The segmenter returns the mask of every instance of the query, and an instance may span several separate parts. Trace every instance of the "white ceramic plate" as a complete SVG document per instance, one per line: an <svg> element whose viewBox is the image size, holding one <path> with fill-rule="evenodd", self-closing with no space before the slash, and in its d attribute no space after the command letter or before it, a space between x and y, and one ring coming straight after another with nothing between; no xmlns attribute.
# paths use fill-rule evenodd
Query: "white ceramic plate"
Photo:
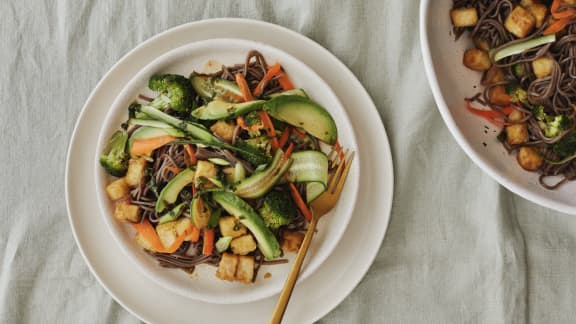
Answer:
<svg viewBox="0 0 576 324"><path fill-rule="evenodd" d="M388 139L374 104L358 80L336 57L310 39L282 27L262 22L239 19L213 19L179 26L148 40L126 55L105 75L89 97L79 117L69 146L66 169L66 199L70 223L79 248L92 272L106 290L125 308L146 322L164 323L216 322L255 323L267 322L276 301L276 296L244 304L218 305L186 298L149 280L118 248L103 219L99 215L93 166L98 135L107 110L101 107L110 107L124 85L150 62L168 51L193 42L216 38L228 38L247 39L264 43L283 50L309 66L334 90L345 109L354 109L355 113L350 115L352 126L356 129L359 152L370 152L370 156L360 159L359 169L372 171L360 175L358 199L352 219L334 251L312 275L296 287L285 317L285 323L310 323L319 319L339 304L356 286L368 270L378 251L388 225L393 193L393 168Z"/></svg>
<svg viewBox="0 0 576 324"><path fill-rule="evenodd" d="M193 70L202 72L209 61L227 65L243 63L249 51L255 49L261 52L270 64L280 62L295 85L304 89L310 97L328 110L336 122L341 145L356 151L358 156L362 156L362 152L358 149L352 127L344 109L328 85L306 65L282 51L258 42L235 39L211 39L188 44L170 51L154 60L135 75L123 89L109 110L102 127L95 155L102 151L108 139L128 117L127 108L140 93L147 93L147 84L150 77L158 73L177 73L188 76ZM145 253L134 241L134 231L132 227L116 221L113 215L114 204L107 198L104 188L111 180L95 158L96 188L103 217L116 241L125 253L149 278L170 289L184 296L212 303L243 303L267 297L280 291L293 263L262 267L254 283L250 285L234 282L223 281L215 277L215 267L208 265L199 265L192 276L180 270L163 268L158 265L155 259ZM304 280L328 257L339 241L351 217L358 189L359 171L357 160L352 166L340 200L333 210L319 221L317 233L311 245L299 279ZM291 253L284 256L292 260L296 254ZM270 274L269 278L265 278L264 274Z"/></svg>
<svg viewBox="0 0 576 324"><path fill-rule="evenodd" d="M472 160L497 181L511 191L529 200L539 204L565 213L576 214L576 201L573 197L576 190L576 181L563 185L559 190L548 190L539 185L537 173L524 171L517 163L514 155L510 155L496 139L499 129L471 114L465 108L464 97L470 97L480 90L480 73L469 70L463 66L462 61L463 51L472 46L472 42L463 36L458 42L454 41L449 14L452 4L452 0L422 0L420 8L420 29L421 47L427 76L435 99L440 112L449 129L459 144Z"/></svg>

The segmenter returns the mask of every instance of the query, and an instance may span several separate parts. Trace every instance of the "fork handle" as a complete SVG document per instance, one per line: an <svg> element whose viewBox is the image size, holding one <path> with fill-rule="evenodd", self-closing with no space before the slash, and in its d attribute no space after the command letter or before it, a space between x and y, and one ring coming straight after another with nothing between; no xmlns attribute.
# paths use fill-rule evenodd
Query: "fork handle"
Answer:
<svg viewBox="0 0 576 324"><path fill-rule="evenodd" d="M308 250L317 225L319 217L313 215L313 216L306 233L293 265L289 275L285 282L284 286L281 292L273 313L272 317L269 323L272 324L280 324L284 315L286 308L288 304L300 271L302 265Z"/></svg>

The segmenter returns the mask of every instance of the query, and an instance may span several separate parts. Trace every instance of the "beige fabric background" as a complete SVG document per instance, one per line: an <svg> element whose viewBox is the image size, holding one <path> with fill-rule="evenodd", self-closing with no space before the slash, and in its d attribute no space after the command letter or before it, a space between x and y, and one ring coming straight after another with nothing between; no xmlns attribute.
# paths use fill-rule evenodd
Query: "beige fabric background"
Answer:
<svg viewBox="0 0 576 324"><path fill-rule="evenodd" d="M66 149L76 119L91 90L114 63L137 44L158 33L187 22L216 17L241 17L264 20L284 26L308 36L328 49L344 62L362 82L376 103L391 140L395 165L396 187L390 227L377 258L366 277L345 301L320 322L333 323L570 323L576 322L576 257L576 217L556 213L519 198L497 184L470 161L449 134L437 111L425 78L418 40L418 0L316 1L305 0L265 1L99 1L1 0L0 5L0 130L2 147L0 157L0 323L133 323L139 321L114 302L99 285L84 263L70 230L64 200L64 170ZM355 107L353 113L362 113L362 107Z"/></svg>

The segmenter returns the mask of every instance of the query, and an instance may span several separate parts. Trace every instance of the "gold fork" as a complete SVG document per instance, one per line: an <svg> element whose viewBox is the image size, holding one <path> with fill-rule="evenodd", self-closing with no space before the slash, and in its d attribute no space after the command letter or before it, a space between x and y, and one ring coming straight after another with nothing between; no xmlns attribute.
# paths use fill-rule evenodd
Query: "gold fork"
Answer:
<svg viewBox="0 0 576 324"><path fill-rule="evenodd" d="M348 154L348 149L341 159L335 158L332 164L333 169L338 162L336 170L329 177L326 191L319 197L311 203L312 211L312 219L310 223L289 275L286 280L270 321L271 324L279 324L283 317L294 287L317 225L319 218L325 214L333 208L338 200L351 166L354 156L354 152ZM330 158L333 152L329 153Z"/></svg>

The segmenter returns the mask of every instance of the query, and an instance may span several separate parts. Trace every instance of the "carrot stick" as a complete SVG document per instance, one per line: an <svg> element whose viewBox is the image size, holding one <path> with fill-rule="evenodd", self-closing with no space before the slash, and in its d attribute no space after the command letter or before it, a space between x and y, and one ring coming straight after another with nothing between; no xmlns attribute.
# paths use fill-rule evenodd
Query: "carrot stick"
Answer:
<svg viewBox="0 0 576 324"><path fill-rule="evenodd" d="M235 78L236 82L242 93L245 102L246 101L252 101L255 99L254 98L244 76L240 73L236 73Z"/></svg>
<svg viewBox="0 0 576 324"><path fill-rule="evenodd" d="M133 226L136 230L141 235L150 243L153 249L157 252L164 252L165 250L164 246L163 246L157 233L154 228L148 220L147 218L143 218L145 219L140 223L133 224Z"/></svg>
<svg viewBox="0 0 576 324"><path fill-rule="evenodd" d="M200 237L200 230L196 227L192 225L191 231L190 236L191 234L191 242L198 242Z"/></svg>
<svg viewBox="0 0 576 324"><path fill-rule="evenodd" d="M288 141L290 133L290 127L286 127L282 133L278 141L279 148L283 148L286 144Z"/></svg>
<svg viewBox="0 0 576 324"><path fill-rule="evenodd" d="M166 166L166 170L167 169L173 173L176 174L180 173L182 170L183 169L173 166Z"/></svg>
<svg viewBox="0 0 576 324"><path fill-rule="evenodd" d="M283 158L286 159L288 159L291 155L293 151L294 147L294 144L291 142L286 151L284 154Z"/></svg>
<svg viewBox="0 0 576 324"><path fill-rule="evenodd" d="M181 245L184 241L187 236L191 234L189 233L192 231L191 227L188 227L183 233L179 235L173 243L166 249L165 249L164 253L174 253Z"/></svg>
<svg viewBox="0 0 576 324"><path fill-rule="evenodd" d="M576 13L571 9L567 9L560 11L559 10L561 2L560 0L554 0L552 3L550 8L551 12L553 18L557 19L574 17Z"/></svg>
<svg viewBox="0 0 576 324"><path fill-rule="evenodd" d="M299 209L305 218L310 222L312 219L312 214L310 210L302 198L298 190L294 184L294 183L290 182L289 185L291 193L292 196Z"/></svg>
<svg viewBox="0 0 576 324"><path fill-rule="evenodd" d="M548 35L556 33L560 31L565 28L565 27L571 19L569 18L563 18L554 22L545 29L543 33L544 35Z"/></svg>
<svg viewBox="0 0 576 324"><path fill-rule="evenodd" d="M197 163L197 160L195 156L194 150L191 144L184 144L185 151L187 154L189 158L191 166Z"/></svg>
<svg viewBox="0 0 576 324"><path fill-rule="evenodd" d="M503 108L499 111L493 110L483 110L472 107L470 101L466 101L466 108L472 113L485 119L494 124L498 126L508 125L508 123L502 120L504 116L506 116L513 112L515 109L511 106Z"/></svg>
<svg viewBox="0 0 576 324"><path fill-rule="evenodd" d="M336 145L335 143L334 148L338 154L338 157L341 159L339 160L344 160L344 152L343 152L341 144L340 145L339 141L336 141Z"/></svg>
<svg viewBox="0 0 576 324"><path fill-rule="evenodd" d="M270 80L271 80L282 72L281 64L277 63L267 68L269 69L261 80L256 87L254 91L254 96L258 97L259 96L263 93L264 89Z"/></svg>
<svg viewBox="0 0 576 324"><path fill-rule="evenodd" d="M282 73L278 79L278 81L280 85L284 91L289 90L291 90L295 88L293 84L285 72L283 73Z"/></svg>
<svg viewBox="0 0 576 324"><path fill-rule="evenodd" d="M203 243L203 249L202 251L203 255L211 255L213 251L214 245L215 230L213 229L206 229L204 230Z"/></svg>
<svg viewBox="0 0 576 324"><path fill-rule="evenodd" d="M260 117L265 128L271 140L271 146L274 151L278 150L279 145L278 141L276 137L276 134L274 126L269 116L265 111L261 110L260 112L259 110Z"/></svg>
<svg viewBox="0 0 576 324"><path fill-rule="evenodd" d="M151 138L143 139L137 139L132 142L130 154L133 155L145 155L150 153L156 149L161 147L173 141L177 140L177 138L169 135L160 136Z"/></svg>
<svg viewBox="0 0 576 324"><path fill-rule="evenodd" d="M299 131L295 128L292 128L292 132L293 134L301 139L305 139L306 138L306 134L303 133Z"/></svg>

